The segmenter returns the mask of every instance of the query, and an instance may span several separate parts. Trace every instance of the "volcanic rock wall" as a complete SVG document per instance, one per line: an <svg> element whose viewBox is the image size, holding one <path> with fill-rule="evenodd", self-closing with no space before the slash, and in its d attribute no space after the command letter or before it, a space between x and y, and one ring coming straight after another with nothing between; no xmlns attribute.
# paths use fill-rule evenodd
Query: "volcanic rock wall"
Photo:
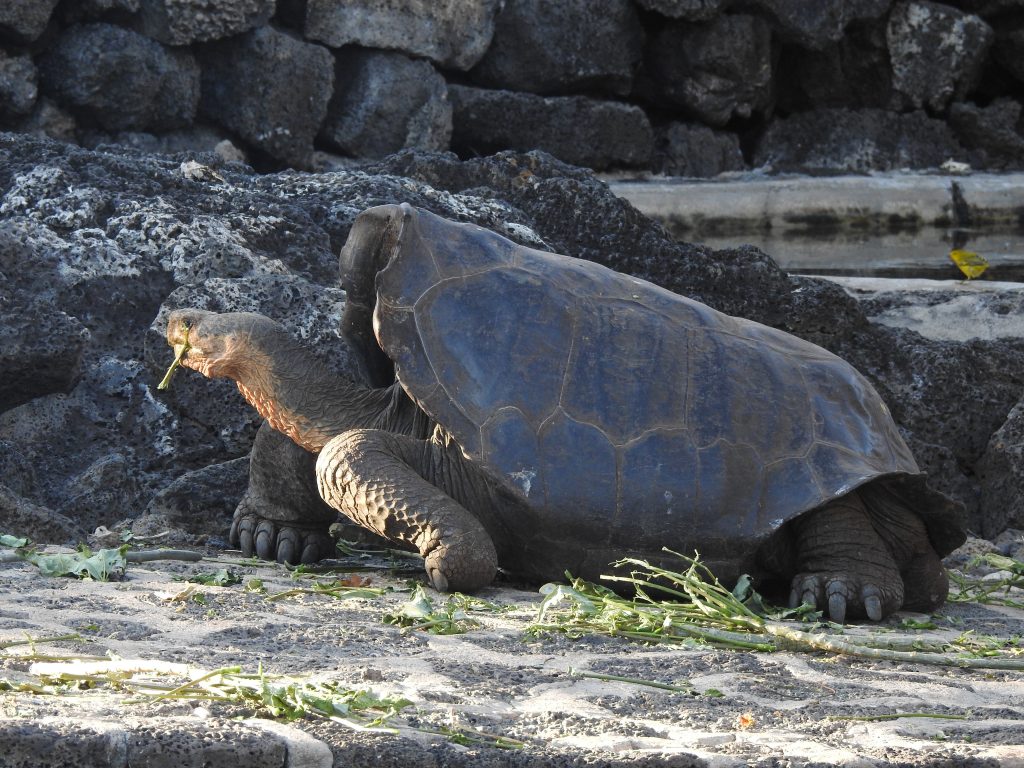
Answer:
<svg viewBox="0 0 1024 768"><path fill-rule="evenodd" d="M563 160L597 169L636 169L702 177L756 166L780 171L839 172L935 167L951 158L984 169L1024 168L1024 0L819 0L403 0L386 3L369 0L6 0L0 7L0 129L39 133L93 147L110 141L163 152L219 147L263 168L336 166L340 158L377 159L401 149L453 150L465 157L509 149L543 149Z"/></svg>

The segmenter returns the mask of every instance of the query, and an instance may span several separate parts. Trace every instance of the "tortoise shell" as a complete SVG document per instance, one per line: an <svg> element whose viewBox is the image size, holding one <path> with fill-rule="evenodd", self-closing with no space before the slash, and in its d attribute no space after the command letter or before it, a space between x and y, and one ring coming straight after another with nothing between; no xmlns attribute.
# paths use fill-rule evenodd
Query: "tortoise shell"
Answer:
<svg viewBox="0 0 1024 768"><path fill-rule="evenodd" d="M624 550L655 553L667 545L749 573L755 566L749 555L788 521L873 480L889 481L927 522L936 549L943 555L960 541L953 502L925 487L920 471L887 408L871 384L848 363L814 344L758 323L726 315L650 283L587 261L527 248L476 225L456 223L405 205L388 211L398 232L376 281L375 333L406 393L457 442L464 455L519 502L503 513L527 558L554 555L584 576L592 562L604 567Z"/></svg>

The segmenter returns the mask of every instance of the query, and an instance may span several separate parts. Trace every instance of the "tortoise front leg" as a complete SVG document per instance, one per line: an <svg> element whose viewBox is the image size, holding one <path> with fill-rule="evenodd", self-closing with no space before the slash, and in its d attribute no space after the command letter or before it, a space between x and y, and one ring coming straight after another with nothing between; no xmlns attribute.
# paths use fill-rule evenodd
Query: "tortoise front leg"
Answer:
<svg viewBox="0 0 1024 768"><path fill-rule="evenodd" d="M426 572L433 587L440 591L471 591L488 585L494 578L497 568L497 554L491 537L478 519L446 492L423 478L431 476L433 443L379 430L359 429L347 432L329 441L317 459L316 472L320 494L327 503L357 523L400 545L411 545L424 557Z"/></svg>

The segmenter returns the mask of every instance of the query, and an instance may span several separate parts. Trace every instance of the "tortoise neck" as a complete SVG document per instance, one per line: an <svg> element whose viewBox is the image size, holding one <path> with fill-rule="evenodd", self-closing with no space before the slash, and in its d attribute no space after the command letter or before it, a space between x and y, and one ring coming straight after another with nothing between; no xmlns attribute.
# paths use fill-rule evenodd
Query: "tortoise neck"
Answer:
<svg viewBox="0 0 1024 768"><path fill-rule="evenodd" d="M331 438L352 429L370 427L379 422L388 409L391 398L390 389L372 389L346 380L335 374L309 352L296 345L286 353L274 357L254 355L248 366L235 377L238 388L244 397L271 426L308 451L318 453Z"/></svg>

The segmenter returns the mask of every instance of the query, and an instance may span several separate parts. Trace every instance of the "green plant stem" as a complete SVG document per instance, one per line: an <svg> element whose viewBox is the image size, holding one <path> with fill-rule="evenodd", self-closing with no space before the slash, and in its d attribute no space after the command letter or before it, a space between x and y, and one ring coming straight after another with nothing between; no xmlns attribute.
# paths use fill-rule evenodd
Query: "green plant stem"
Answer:
<svg viewBox="0 0 1024 768"><path fill-rule="evenodd" d="M675 692L690 693L694 693L692 687L686 687L638 678L608 674L596 673L577 669L573 667L569 667L568 672L571 676L605 681L629 683Z"/></svg>
<svg viewBox="0 0 1024 768"><path fill-rule="evenodd" d="M33 645L57 642L73 640L84 640L79 633L71 633L57 636L34 638L27 638L23 640L0 641L0 649L4 649L21 645Z"/></svg>

